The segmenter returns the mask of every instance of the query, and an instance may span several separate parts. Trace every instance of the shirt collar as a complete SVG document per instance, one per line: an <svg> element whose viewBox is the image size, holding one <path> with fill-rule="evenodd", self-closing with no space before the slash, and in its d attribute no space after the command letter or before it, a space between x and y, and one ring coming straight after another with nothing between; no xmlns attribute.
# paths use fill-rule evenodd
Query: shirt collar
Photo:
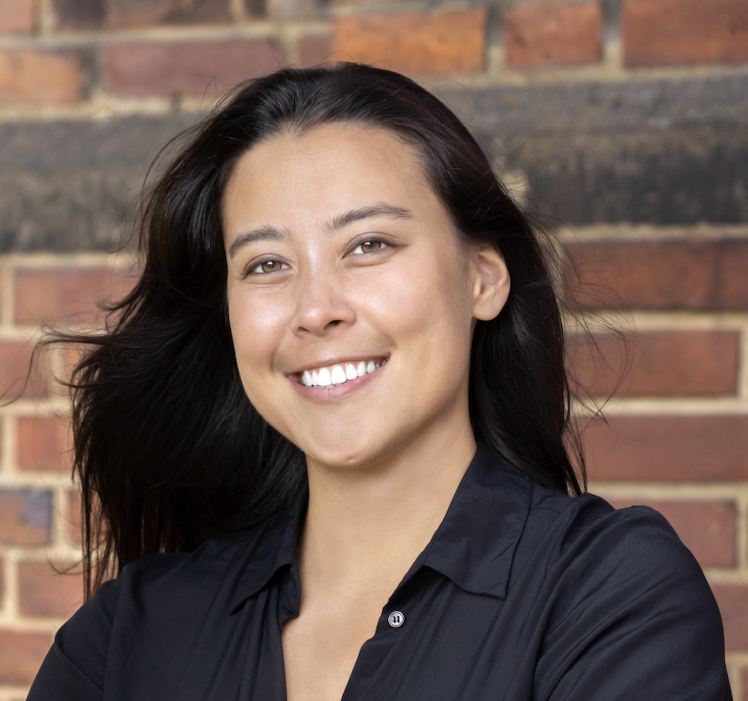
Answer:
<svg viewBox="0 0 748 701"><path fill-rule="evenodd" d="M406 578L422 567L428 567L451 579L457 586L472 593L505 599L514 554L528 516L532 495L532 482L484 444L480 444L453 498L446 515L428 546L418 558ZM278 571L295 563L297 536L308 502L308 485L304 482L285 511L269 519L255 530L254 547L248 558L237 558L236 565L242 568L231 604L232 611L267 585Z"/></svg>

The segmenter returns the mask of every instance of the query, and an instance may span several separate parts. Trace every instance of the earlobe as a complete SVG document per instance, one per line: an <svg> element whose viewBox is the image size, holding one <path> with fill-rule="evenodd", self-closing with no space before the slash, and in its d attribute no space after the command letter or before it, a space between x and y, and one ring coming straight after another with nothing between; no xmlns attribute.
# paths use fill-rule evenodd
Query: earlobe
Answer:
<svg viewBox="0 0 748 701"><path fill-rule="evenodd" d="M510 290L510 275L503 257L493 244L483 243L472 248L471 255L471 262L474 277L473 288L473 317L480 320L491 320L498 316L505 304Z"/></svg>

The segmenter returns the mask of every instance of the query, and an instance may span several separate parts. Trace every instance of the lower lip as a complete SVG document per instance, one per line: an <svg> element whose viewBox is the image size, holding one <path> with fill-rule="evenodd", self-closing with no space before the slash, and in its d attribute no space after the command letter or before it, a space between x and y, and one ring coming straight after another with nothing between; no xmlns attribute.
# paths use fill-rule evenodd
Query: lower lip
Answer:
<svg viewBox="0 0 748 701"><path fill-rule="evenodd" d="M324 402L336 400L347 395L366 384L376 376L386 367L386 363L373 371L353 380L349 380L342 384L329 388L321 388L309 387L302 384L298 375L291 377L291 381L296 390L304 397L317 401Z"/></svg>

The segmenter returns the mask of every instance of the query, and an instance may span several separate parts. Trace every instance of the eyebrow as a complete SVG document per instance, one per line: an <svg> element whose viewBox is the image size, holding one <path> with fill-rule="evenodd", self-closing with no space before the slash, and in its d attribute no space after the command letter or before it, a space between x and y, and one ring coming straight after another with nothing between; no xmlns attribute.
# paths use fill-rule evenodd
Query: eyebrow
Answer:
<svg viewBox="0 0 748 701"><path fill-rule="evenodd" d="M384 202L378 202L371 205L353 209L335 216L325 227L328 232L332 232L356 222L375 217L382 216L398 219L411 219L414 215L411 210ZM272 226L264 226L240 234L232 243L229 249L229 257L233 258L240 249L256 241L280 241L288 238L288 234L284 231Z"/></svg>
<svg viewBox="0 0 748 701"><path fill-rule="evenodd" d="M234 240L229 248L229 257L233 258L240 249L256 241L280 241L288 238L285 232L275 227L269 226L264 226L241 234Z"/></svg>

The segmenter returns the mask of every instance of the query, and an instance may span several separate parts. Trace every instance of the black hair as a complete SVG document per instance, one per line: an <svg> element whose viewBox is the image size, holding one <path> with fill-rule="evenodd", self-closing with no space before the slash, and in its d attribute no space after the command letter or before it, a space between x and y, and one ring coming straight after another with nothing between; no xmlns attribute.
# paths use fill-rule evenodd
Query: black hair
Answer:
<svg viewBox="0 0 748 701"><path fill-rule="evenodd" d="M472 345L469 386L470 417L475 435L539 484L576 495L585 487L584 461L570 412L571 395L564 365L564 338L560 304L542 238L496 177L482 149L461 121L436 97L403 75L365 65L345 63L308 69L286 68L238 86L208 117L181 137L179 149L145 196L138 223L144 270L130 294L111 306L104 334L56 334L50 342L84 344L85 352L69 383L73 401L74 471L81 484L87 595L129 562L147 553L191 550L210 535L249 527L281 509L304 478L304 455L260 416L245 395L237 370L226 306L227 267L220 212L221 194L238 158L254 145L284 130L302 132L324 123L353 122L389 130L417 148L434 191L449 212L456 230L467 241L492 242L500 251L511 275L511 293L497 319L477 322Z"/></svg>

